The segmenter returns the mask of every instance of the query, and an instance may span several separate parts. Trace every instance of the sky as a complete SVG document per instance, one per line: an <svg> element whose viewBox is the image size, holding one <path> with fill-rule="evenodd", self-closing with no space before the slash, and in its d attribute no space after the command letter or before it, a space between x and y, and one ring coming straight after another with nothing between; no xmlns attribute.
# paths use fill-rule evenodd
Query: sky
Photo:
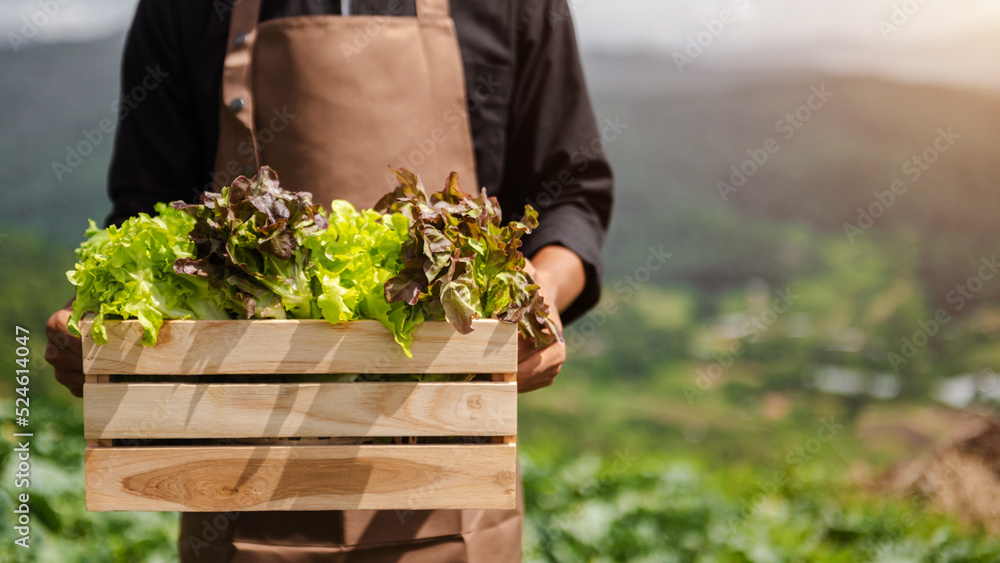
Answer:
<svg viewBox="0 0 1000 563"><path fill-rule="evenodd" d="M115 34L128 27L137 0L0 0L0 48L12 49L12 33L30 42L68 42L95 39ZM56 5L49 10L50 14L45 11L44 5Z"/></svg>
<svg viewBox="0 0 1000 563"><path fill-rule="evenodd" d="M864 72L949 81L1000 82L1000 78L994 78L1000 54L1000 0L568 0L576 21L581 47L585 52L653 52L672 57L700 37L705 46L698 58L706 64L752 66L803 66L843 72ZM29 47L32 42L77 41L116 34L128 25L136 0L46 0L60 8L51 18L42 13L40 0L0 0L0 39L0 48L11 48L12 37L26 37ZM33 38L24 33L25 18L44 21ZM728 23L712 24L719 21L728 9ZM715 36L704 34L714 26Z"/></svg>
<svg viewBox="0 0 1000 563"><path fill-rule="evenodd" d="M583 0L568 0L575 10L581 36L585 44L618 47L641 45L663 50L673 49L679 41L704 29L704 21L718 18L724 9L733 10L736 19L719 38L720 49L753 49L787 47L820 41L850 43L861 46L878 47L890 43L914 44L944 40L971 33L995 31L1000 27L1000 2L994 0ZM904 24L887 39L880 30L879 21L891 22L895 6L900 8L902 16L896 19Z"/></svg>
<svg viewBox="0 0 1000 563"><path fill-rule="evenodd" d="M586 51L651 51L668 56L687 55L692 41L706 44L696 63L721 69L808 68L847 74L871 74L899 80L1000 89L1000 0L568 0L573 6L582 48ZM730 12L729 24L717 25L725 10ZM709 36L710 28L722 31Z"/></svg>

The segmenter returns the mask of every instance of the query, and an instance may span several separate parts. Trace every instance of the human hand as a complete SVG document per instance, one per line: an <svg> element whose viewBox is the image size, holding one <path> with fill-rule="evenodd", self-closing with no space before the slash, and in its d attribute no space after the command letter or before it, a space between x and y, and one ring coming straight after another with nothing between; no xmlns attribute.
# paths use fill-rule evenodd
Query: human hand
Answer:
<svg viewBox="0 0 1000 563"><path fill-rule="evenodd" d="M48 342L45 349L45 358L55 369L55 376L58 382L65 386L75 397L82 397L83 393L84 374L82 370L82 342L80 338L70 334L67 328L67 324L72 308L72 301L63 308L52 314L46 323L45 332Z"/></svg>
<svg viewBox="0 0 1000 563"><path fill-rule="evenodd" d="M551 385L566 359L566 347L564 342L557 339L544 348L536 349L534 340L520 335L518 342L518 370L517 374L518 392L523 393L546 387ZM525 269L540 286L540 293L548 305L548 315L561 333L562 324L556 302L557 285L550 282L549 272L538 271L533 263L528 259Z"/></svg>

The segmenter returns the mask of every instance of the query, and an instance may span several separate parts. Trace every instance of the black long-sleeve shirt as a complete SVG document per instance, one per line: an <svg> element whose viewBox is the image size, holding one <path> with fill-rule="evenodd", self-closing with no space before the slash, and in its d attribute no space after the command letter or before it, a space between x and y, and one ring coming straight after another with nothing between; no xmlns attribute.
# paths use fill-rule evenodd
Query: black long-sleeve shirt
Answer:
<svg viewBox="0 0 1000 563"><path fill-rule="evenodd" d="M525 239L524 253L529 256L546 245L561 245L577 253L584 262L587 278L584 292L562 316L569 323L595 304L600 295L601 252L611 212L613 181L585 85L567 0L453 0L451 8L458 35L466 77L469 112L480 184L500 202L505 217L517 218L527 202L540 211L540 227ZM183 199L191 202L210 185L219 129L220 84L230 19L232 0L204 2L141 0L126 42L122 68L122 101L109 178L109 194L114 206L107 223L118 223L139 212L152 212L154 203ZM260 20L290 16L340 13L340 0L263 0ZM352 0L352 15L415 15L414 0Z"/></svg>

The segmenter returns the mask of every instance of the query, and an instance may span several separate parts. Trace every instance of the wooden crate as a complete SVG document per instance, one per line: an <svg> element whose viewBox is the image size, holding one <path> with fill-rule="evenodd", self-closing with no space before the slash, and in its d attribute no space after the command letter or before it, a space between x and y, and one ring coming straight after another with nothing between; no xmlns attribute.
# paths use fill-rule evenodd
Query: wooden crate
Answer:
<svg viewBox="0 0 1000 563"><path fill-rule="evenodd" d="M407 358L385 328L371 320L332 325L324 320L165 321L155 347L141 347L142 328L136 320L105 322L109 342L97 346L90 335L88 318L83 324L84 387L86 499L88 511L211 511L514 508L516 481L516 402L517 326L490 320L475 321L473 333L462 336L446 323L426 322L418 327L412 347L413 359ZM490 374L485 382L315 382L253 383L263 375L346 374ZM488 443L402 444L343 444L353 437L490 437ZM231 376L238 382L195 382L202 375ZM128 375L150 375L141 382L124 382Z"/></svg>

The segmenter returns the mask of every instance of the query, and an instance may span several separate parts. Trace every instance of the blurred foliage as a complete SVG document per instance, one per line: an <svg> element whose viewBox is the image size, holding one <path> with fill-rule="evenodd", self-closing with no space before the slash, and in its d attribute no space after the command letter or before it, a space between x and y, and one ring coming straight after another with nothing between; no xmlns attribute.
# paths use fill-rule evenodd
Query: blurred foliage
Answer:
<svg viewBox="0 0 1000 563"><path fill-rule="evenodd" d="M94 513L86 511L84 493L83 455L86 442L83 437L83 422L80 402L62 390L44 394L39 387L32 387L30 439L30 487L17 489L12 487L18 461L12 450L16 444L6 441L13 432L24 431L13 426L12 400L8 389L4 390L0 407L0 422L5 440L0 451L0 474L4 482L0 489L0 511L6 520L12 518L12 512L19 504L17 494L30 494L30 549L26 550L13 544L19 536L8 524L0 528L0 560L78 563L136 561L151 562L176 560L175 544L178 527L178 516L173 513ZM38 373L32 380L52 379L51 371L47 369ZM37 347L43 341L34 336L32 343Z"/></svg>
<svg viewBox="0 0 1000 563"><path fill-rule="evenodd" d="M863 494L846 477L858 462L878 469L896 460L883 441L876 450L855 436L851 421L874 408L890 420L902 406L923 405L941 378L1000 368L1000 278L991 282L960 312L946 299L952 289L976 274L980 259L995 254L999 173L993 155L1000 101L995 94L854 78L802 74L691 72L678 79L672 61L632 56L587 59L598 119L616 118L629 127L607 147L619 185L607 251L606 290L602 305L567 331L571 358L553 388L520 398L519 438L528 503L525 549L528 561L879 561L1000 561L997 542L905 500L888 500ZM78 168L57 182L51 166L103 118L112 116L121 36L90 43L36 46L20 54L0 53L0 62L11 76L33 76L38 68L48 69L47 81L9 80L0 85L0 104L16 116L0 134L5 205L0 210L0 285L0 334L10 335L12 345L0 346L1 365L12 366L14 325L32 331L32 551L13 547L12 528L0 525L0 561L173 561L176 514L87 513L83 504L81 403L58 385L44 362L44 321L72 295L64 275L88 217L100 221L106 213L105 178L112 143L108 136ZM724 203L715 186L738 163L819 83L836 94L746 185ZM960 140L864 234L849 242L842 229L896 179L907 180L901 165L933 143L937 128L950 124ZM0 510L9 518L13 500L11 384L0 385ZM951 319L903 364L889 361L943 307ZM824 420L845 424L846 430L809 457L796 451L815 437ZM655 271L643 270L654 247L673 254ZM774 307L781 291L792 304L782 313ZM779 488L772 486L779 471L790 476Z"/></svg>
<svg viewBox="0 0 1000 563"><path fill-rule="evenodd" d="M554 388L522 397L520 444L527 502L525 551L526 561L665 561L722 562L815 561L996 561L1000 554L998 541L905 499L888 500L862 491L846 478L854 462L889 463L852 436L851 417L868 405L924 402L937 376L967 372L995 362L998 344L987 302L948 327L901 370L898 396L878 398L864 384L856 394L829 394L816 387L816 374L835 367L869 379L892 372L884 353L932 311L906 240L894 249L830 240L813 240L818 267L782 285L751 278L741 287L715 295L684 285L634 284L625 292L610 279L603 305L567 332L572 358ZM27 232L10 230L0 242L0 259L19 268L0 270L5 293L20 297L0 302L0 325L12 338L16 324L31 330L32 463L31 478L32 550L13 547L14 530L0 527L0 560L55 561L175 561L176 513L88 513L84 503L82 415L79 401L55 383L43 359L45 318L70 297L63 273L73 264L68 250ZM0 451L0 513L11 514L18 491L12 488L15 466L10 437L15 430L10 385L0 389L0 426L5 440ZM708 387L698 388L698 372L721 361L736 341L746 347ZM794 456L819 433L825 419L846 427L814 455ZM765 417L768 396L789 396L787 412ZM13 365L13 345L0 348L3 365ZM790 305L778 314L774 304L784 290ZM744 330L757 317L764 328Z"/></svg>
<svg viewBox="0 0 1000 563"><path fill-rule="evenodd" d="M572 370L586 375L590 381L607 383L611 373L616 384L623 380L659 381L668 387L683 380L696 399L714 389L731 386L760 395L770 391L785 391L814 396L830 389L816 389L824 373L840 371L856 380L857 394L869 399L902 397L922 401L940 379L993 368L1000 364L1000 311L996 303L976 294L960 311L956 304L941 304L926 290L911 239L902 236L882 244L853 244L839 237L817 238L809 243L818 266L776 283L753 277L741 286L719 294L700 291L687 286L650 283L616 292L611 285L597 311L567 330ZM671 366L690 362L685 379L656 378ZM701 383L712 364L723 367L705 390ZM969 278L977 274L978 266L972 266ZM886 384L893 379L899 388Z"/></svg>
<svg viewBox="0 0 1000 563"><path fill-rule="evenodd" d="M44 325L50 313L63 306L73 294L64 273L73 266L72 252L67 246L49 243L38 235L19 227L0 229L6 236L0 239L0 284L6 297L0 304L0 334L6 335L7 346L0 346L0 365L6 366L8 374L0 391L0 429L4 438L0 450L0 512L4 515L5 525L0 527L0 561L74 562L165 561L176 560L174 553L178 516L167 513L90 513L85 510L83 467L84 439L81 403L55 381L51 369L44 361ZM16 325L29 330L30 424L26 429L15 426L13 384L17 344L14 340ZM14 488L18 460L13 451L12 433L33 432L30 442L30 487ZM21 493L30 494L30 549L26 550L12 543L18 536L9 524Z"/></svg>
<svg viewBox="0 0 1000 563"><path fill-rule="evenodd" d="M665 459L647 458L629 464L620 459L602 461L596 457L584 457L568 461L527 462L523 466L527 512L524 545L526 562L612 562L782 563L795 561L832 563L949 562L994 562L1000 552L1000 540L982 533L968 534L946 518L921 512L921 507L901 501L883 502L862 498L841 487L831 487L829 476L813 476L768 493L746 490L760 475L733 476L730 472Z"/></svg>

